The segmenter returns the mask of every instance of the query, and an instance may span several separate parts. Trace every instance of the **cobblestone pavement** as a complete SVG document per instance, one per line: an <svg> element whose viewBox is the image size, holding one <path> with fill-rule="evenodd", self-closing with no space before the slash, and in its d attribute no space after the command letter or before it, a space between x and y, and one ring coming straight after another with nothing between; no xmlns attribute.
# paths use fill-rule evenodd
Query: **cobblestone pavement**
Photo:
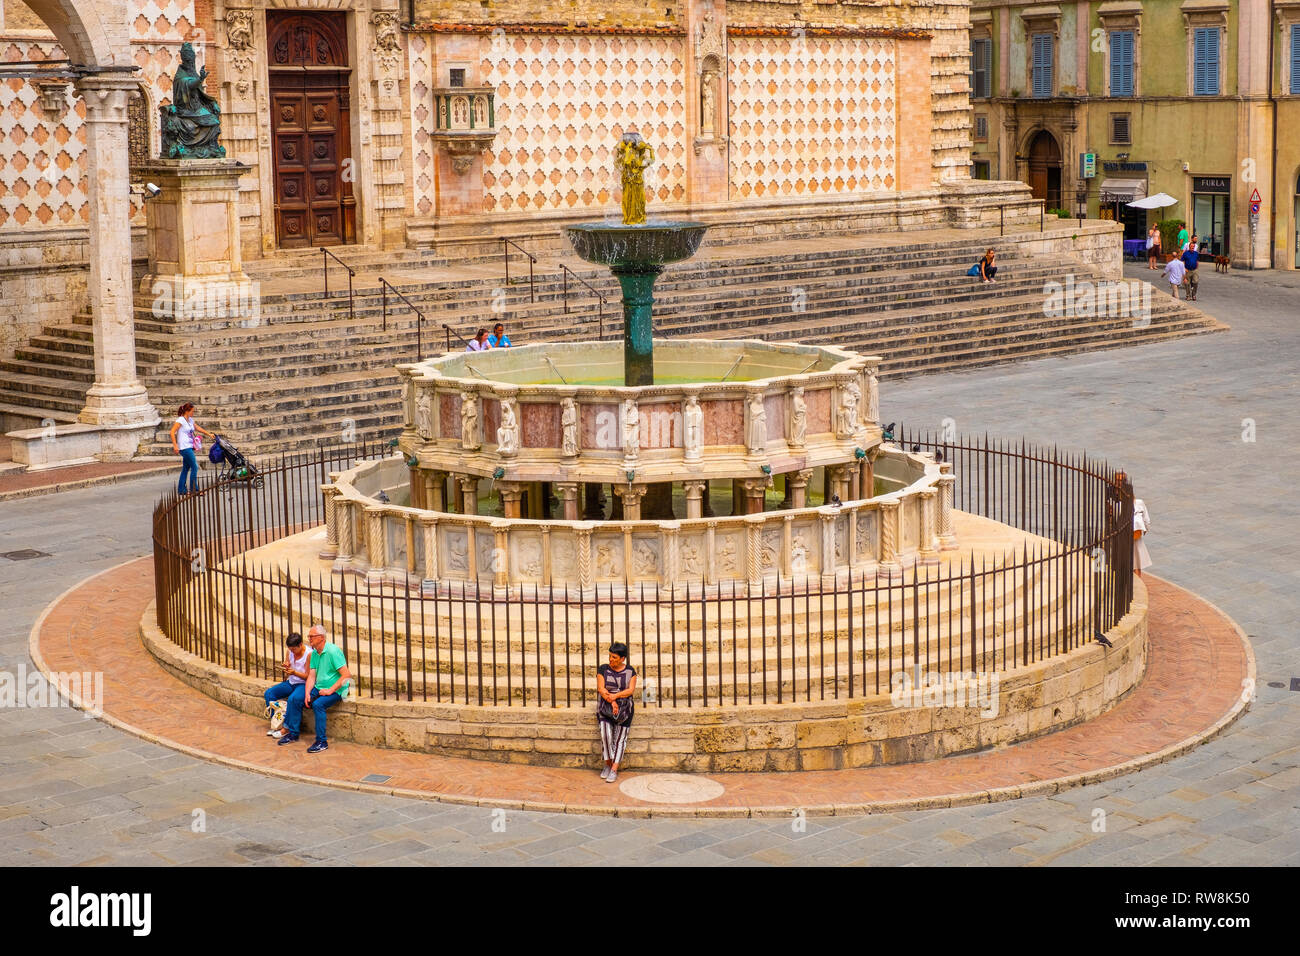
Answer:
<svg viewBox="0 0 1300 956"><path fill-rule="evenodd" d="M1300 616L1300 568L1294 560L1300 504L1289 488L1300 467L1300 418L1295 412L1300 360L1300 293L1292 276L1209 274L1202 280L1201 305L1234 328L1214 336L885 384L883 416L924 428L952 418L958 431L1020 435L1092 451L1126 467L1154 516L1150 546L1157 573L1216 602L1251 635L1261 675L1257 703L1227 734L1182 758L1131 776L1053 796L947 810L808 820L804 830L780 820L631 820L457 807L328 789L213 766L138 739L66 709L0 708L0 864L45 863L187 864L493 863L860 864L1300 864L1300 702L1296 623ZM146 552L149 506L171 479L161 477L0 504L0 551L35 548L52 556L0 563L0 669L31 668L25 642L42 607L85 576Z"/></svg>

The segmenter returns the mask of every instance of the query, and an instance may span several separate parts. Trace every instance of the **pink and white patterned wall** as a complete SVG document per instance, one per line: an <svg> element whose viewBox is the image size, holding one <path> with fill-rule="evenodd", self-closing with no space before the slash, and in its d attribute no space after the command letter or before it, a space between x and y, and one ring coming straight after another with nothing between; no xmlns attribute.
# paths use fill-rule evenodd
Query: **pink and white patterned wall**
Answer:
<svg viewBox="0 0 1300 956"><path fill-rule="evenodd" d="M896 165L895 118L895 48L892 40L871 38L739 37L729 39L730 174L732 199L767 199L820 196L894 189Z"/></svg>
<svg viewBox="0 0 1300 956"><path fill-rule="evenodd" d="M687 135L685 107L685 64L681 37L506 35L493 38L492 49L480 65L485 84L496 87L497 136L492 151L485 156L485 211L501 213L614 207L618 200L612 149L626 130L637 130L655 148L656 162L646 172L647 200L652 203L680 202L686 195Z"/></svg>

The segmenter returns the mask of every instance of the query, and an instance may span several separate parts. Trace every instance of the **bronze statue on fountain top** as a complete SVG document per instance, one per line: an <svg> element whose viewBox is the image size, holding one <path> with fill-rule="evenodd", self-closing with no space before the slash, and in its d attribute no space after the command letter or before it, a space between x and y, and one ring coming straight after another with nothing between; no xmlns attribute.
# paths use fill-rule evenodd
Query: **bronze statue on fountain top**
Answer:
<svg viewBox="0 0 1300 956"><path fill-rule="evenodd" d="M208 74L206 68L196 72L194 47L188 41L181 47L181 63L173 78L172 104L160 107L161 121L161 152L165 159L221 159L226 157L225 147L218 143L220 133L220 107L216 100L204 91L203 84Z"/></svg>

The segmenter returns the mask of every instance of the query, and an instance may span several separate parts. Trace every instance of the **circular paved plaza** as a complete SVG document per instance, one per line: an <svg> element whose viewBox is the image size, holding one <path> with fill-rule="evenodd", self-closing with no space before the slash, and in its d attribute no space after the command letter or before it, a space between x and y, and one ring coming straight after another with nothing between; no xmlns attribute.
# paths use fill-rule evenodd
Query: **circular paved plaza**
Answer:
<svg viewBox="0 0 1300 956"><path fill-rule="evenodd" d="M1216 603L1247 632L1258 662L1257 700L1225 733L1181 757L1136 773L1044 796L953 808L809 818L797 827L787 819L646 819L492 809L349 791L228 768L149 742L66 708L0 708L0 860L7 864L348 863L851 863L884 864L1148 863L1261 865L1300 862L1296 796L1300 779L1300 686L1294 622L1300 615L1293 551L1300 507L1284 488L1300 461L1300 424L1293 415L1300 350L1300 284L1287 274L1207 276L1199 305L1233 327L1226 333L1169 343L893 383L882 416L924 429L951 419L958 432L1014 435L1086 449L1128 469L1152 513L1153 572ZM155 476L124 483L0 503L7 552L34 549L50 556L0 561L0 586L8 613L0 624L0 670L32 670L27 638L40 613L62 593L91 575L147 553L150 506L169 480ZM64 628L69 642L94 642L102 617L91 604ZM174 737L203 731L193 715L177 714Z"/></svg>

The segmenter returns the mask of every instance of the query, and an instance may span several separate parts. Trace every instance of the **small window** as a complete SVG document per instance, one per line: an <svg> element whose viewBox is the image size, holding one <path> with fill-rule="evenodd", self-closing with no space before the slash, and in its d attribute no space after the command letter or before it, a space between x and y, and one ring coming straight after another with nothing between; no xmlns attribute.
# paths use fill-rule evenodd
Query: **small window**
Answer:
<svg viewBox="0 0 1300 956"><path fill-rule="evenodd" d="M1131 145L1130 113L1113 113L1109 116L1111 120L1110 131L1110 143L1114 145Z"/></svg>
<svg viewBox="0 0 1300 956"><path fill-rule="evenodd" d="M465 68L450 68L449 86L453 88L460 88L465 86Z"/></svg>
<svg viewBox="0 0 1300 956"><path fill-rule="evenodd" d="M1130 30L1110 32L1110 95L1117 97L1129 97L1134 95L1134 33Z"/></svg>
<svg viewBox="0 0 1300 956"><path fill-rule="evenodd" d="M982 142L987 141L988 137L988 120L986 115L982 114L977 114L974 119L974 140Z"/></svg>
<svg viewBox="0 0 1300 956"><path fill-rule="evenodd" d="M977 160L972 163L972 171L971 175L973 179L984 180L989 180L991 177L991 165L989 161L985 160Z"/></svg>
<svg viewBox="0 0 1300 956"><path fill-rule="evenodd" d="M1217 96L1220 92L1219 83L1220 61L1220 32L1218 27L1195 28L1193 36L1193 95L1204 96Z"/></svg>
<svg viewBox="0 0 1300 956"><path fill-rule="evenodd" d="M973 98L987 98L991 96L992 41L988 38L982 38L972 41L971 64L971 86Z"/></svg>
<svg viewBox="0 0 1300 956"><path fill-rule="evenodd" d="M1053 38L1051 34L1033 34L1032 39L1032 95L1040 99L1053 96L1053 61L1054 57Z"/></svg>
<svg viewBox="0 0 1300 956"><path fill-rule="evenodd" d="M1300 95L1300 24L1292 24L1290 31L1290 93Z"/></svg>

